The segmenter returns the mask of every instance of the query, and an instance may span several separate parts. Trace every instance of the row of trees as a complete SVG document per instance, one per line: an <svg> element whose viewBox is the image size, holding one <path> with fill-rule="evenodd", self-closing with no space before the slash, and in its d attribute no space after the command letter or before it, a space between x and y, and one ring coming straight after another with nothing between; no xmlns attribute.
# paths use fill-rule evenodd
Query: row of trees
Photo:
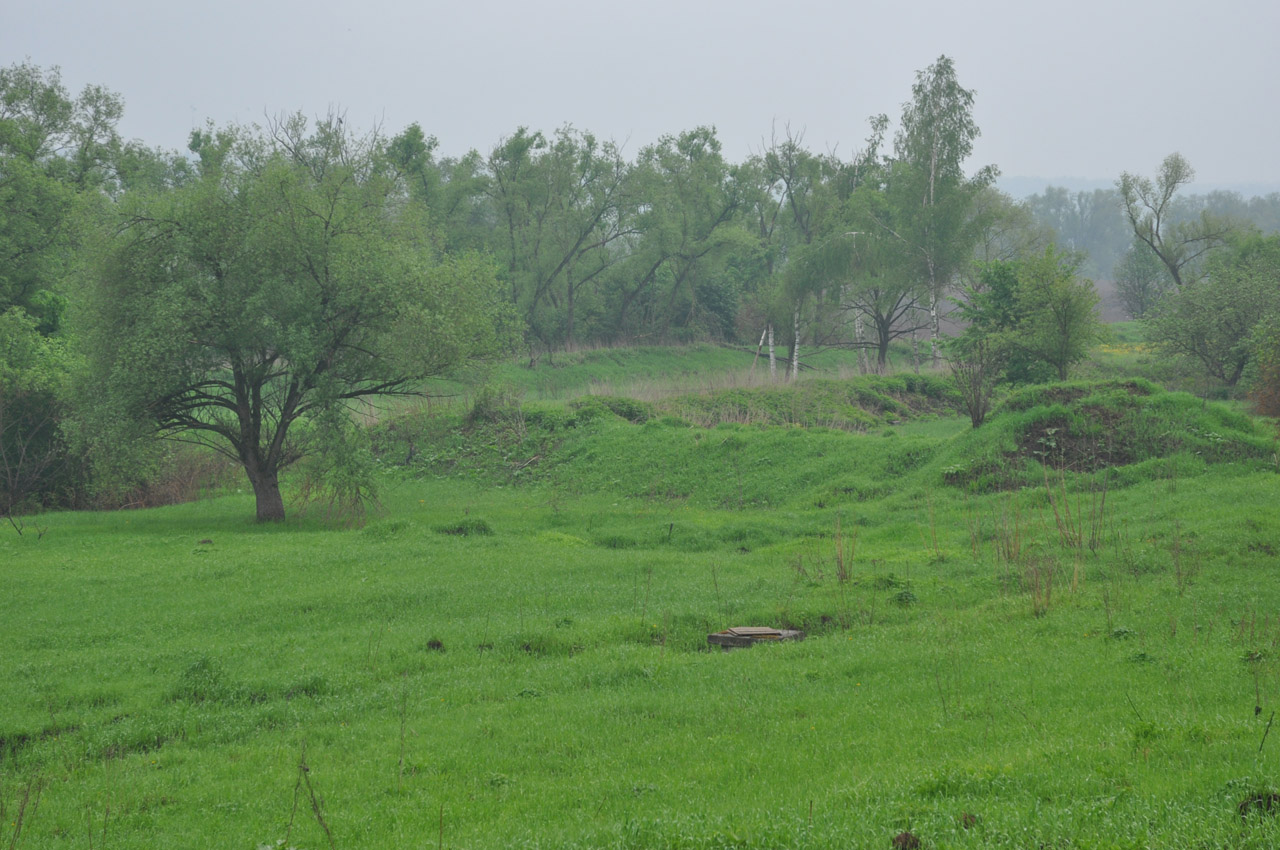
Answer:
<svg viewBox="0 0 1280 850"><path fill-rule="evenodd" d="M278 474L303 457L321 458L325 479L359 499L361 443L351 412L375 397L416 392L424 378L523 346L533 361L581 344L719 339L753 346L776 340L789 349L792 378L805 351L834 346L857 349L867 370L884 369L893 341L908 340L917 366L949 359L960 375L976 366L979 384L1065 375L1097 333L1096 295L1082 273L1083 255L1054 246L1054 232L994 188L995 168L965 171L978 130L972 116L973 92L959 85L952 61L944 57L918 74L894 133L886 115L872 118L864 147L847 157L812 152L787 128L741 164L726 162L714 130L705 127L662 138L629 159L617 145L569 127L548 135L521 128L485 154L441 157L436 140L414 124L394 136L354 134L339 114L313 122L287 116L258 127L209 127L192 134L187 154L152 150L118 138L119 98L96 87L71 98L55 73L20 64L0 74L0 464L5 514L31 503L64 501L91 475L98 486L124 486L141 476L154 435L193 442L225 454L243 467L257 496L260 520L284 516ZM1131 228L1164 273L1195 279L1214 249L1227 237L1213 230L1178 230L1163 176L1153 184L1121 180ZM949 344L944 339L944 318L958 306L970 329Z"/></svg>
<svg viewBox="0 0 1280 850"><path fill-rule="evenodd" d="M258 498L259 519L283 517L278 473L302 457L321 455L330 481L359 481L337 461L360 457L350 411L372 397L416 392L424 378L523 343L533 360L587 342L770 338L789 346L794 377L803 346L854 346L871 353L867 368L883 368L891 341L904 336L929 338L936 363L942 311L948 292L986 230L1015 208L992 189L993 168L968 177L962 167L979 132L972 118L973 93L960 86L949 58L920 72L891 141L887 116L875 117L865 148L848 158L806 150L801 134L786 132L741 165L726 162L714 130L704 127L660 139L628 160L618 146L567 126L549 136L521 128L489 151L450 159L417 124L392 137L354 134L339 114L314 122L288 116L259 127L207 128L193 133L187 154L149 149L118 137L121 99L98 86L71 97L55 72L18 64L0 74L0 343L6 355L0 385L0 464L6 476L1 510L11 516L23 503L64 501L91 470L97 484L123 486L145 474L146 447L155 435L194 442L229 456L243 467Z"/></svg>
<svg viewBox="0 0 1280 850"><path fill-rule="evenodd" d="M365 399L418 391L422 380L476 358L508 351L519 331L493 262L475 251L444 251L426 208L409 200L403 179L377 135L355 136L338 116L310 125L298 117L272 122L264 129L229 128L192 134L190 156L154 151L120 140L114 129L122 108L117 97L94 87L72 99L55 73L21 64L0 73L0 470L0 512L11 519L22 508L75 501L91 478L96 487L127 488L145 479L158 437L198 443L240 463L254 489L260 520L284 517L278 473L302 457L319 457L339 498L360 493L358 439L351 415Z"/></svg>
<svg viewBox="0 0 1280 850"><path fill-rule="evenodd" d="M1081 271L1096 280L1114 281L1120 305L1130 318L1140 319L1164 291L1157 289L1164 279L1151 274L1158 260L1135 234L1121 187L1117 186L1074 192L1062 187L1049 186L1044 191L1030 196L1024 202L1038 223L1055 231L1059 246L1087 255ZM1179 192L1168 198L1162 209L1161 220L1166 226L1179 227L1195 223L1205 215L1217 221L1229 221L1267 233L1280 232L1280 193L1248 198L1232 191L1219 190L1200 195Z"/></svg>
<svg viewBox="0 0 1280 850"><path fill-rule="evenodd" d="M1253 215L1266 204L1226 211L1224 205L1182 200L1178 192L1195 178L1190 164L1176 152L1165 158L1154 177L1123 173L1113 192L1076 196L1075 211L1091 210L1075 224L1118 218L1125 222L1129 244L1117 267L1116 282L1130 315L1143 320L1146 339L1160 354L1193 362L1207 378L1230 389L1251 375L1251 390L1263 411L1280 414L1280 274L1280 235L1264 233ZM976 428L986 415L997 382L1066 377L1066 370L1098 336L1099 326L1088 318L1096 308L1097 294L1079 285L1076 274L1087 256L1050 250L1042 256L980 266L977 285L966 289L959 310L968 326L950 342L952 364ZM1027 207L1039 217L1035 197Z"/></svg>
<svg viewBox="0 0 1280 850"><path fill-rule="evenodd" d="M1190 164L1177 153L1167 156L1154 179L1126 173L1117 181L1123 212L1134 234L1134 245L1124 271L1134 285L1134 295L1141 293L1140 315L1145 321L1148 340L1166 353L1187 358L1197 363L1208 377L1233 388L1275 345L1270 329L1280 320L1280 234L1265 235L1252 221L1239 215L1202 207L1195 217L1177 214L1177 192L1195 177ZM1265 379L1256 381L1255 390L1265 397L1277 392Z"/></svg>

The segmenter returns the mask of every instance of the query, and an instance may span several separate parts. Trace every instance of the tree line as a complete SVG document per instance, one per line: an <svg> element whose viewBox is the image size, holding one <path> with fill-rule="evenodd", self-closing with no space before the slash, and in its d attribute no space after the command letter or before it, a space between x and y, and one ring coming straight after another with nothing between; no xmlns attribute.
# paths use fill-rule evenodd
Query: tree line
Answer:
<svg viewBox="0 0 1280 850"><path fill-rule="evenodd" d="M944 56L917 75L894 129L887 115L871 117L864 146L847 156L811 151L800 132L783 127L740 164L726 160L714 128L701 127L661 138L629 157L618 144L568 126L548 134L520 127L485 153L443 156L437 140L415 123L395 134L356 131L337 113L311 120L287 114L254 126L208 126L192 133L186 152L164 151L119 138L122 99L100 86L69 94L56 71L23 64L0 70L0 510L10 517L26 508L79 502L90 488L119 491L144 476L159 435L221 452L243 468L257 496L259 519L283 517L279 472L300 461L342 501L362 499L361 434L351 414L370 398L419 392L422 381L473 361L523 351L531 364L582 345L716 341L785 351L782 375L795 378L806 352L831 347L856 349L867 372L885 369L892 344L905 341L916 368L950 362L957 373L983 362L979 384L1066 375L1100 327L1085 254L1063 247L1035 203L1018 204L995 188L996 168L965 169L979 130L973 118L974 93L959 84L953 62ZM1153 185L1127 175L1118 185L1132 234L1164 292L1228 277L1212 261L1243 229L1175 214L1172 198L1185 179L1162 175ZM948 340L944 319L959 310L971 330Z"/></svg>
<svg viewBox="0 0 1280 850"><path fill-rule="evenodd" d="M1060 246L1087 254L1083 270L1095 280L1110 280L1121 284L1122 307L1131 318L1141 318L1149 302L1131 300L1123 287L1130 276L1124 271L1128 264L1144 262L1150 255L1134 244L1135 234L1126 215L1119 186L1072 191L1064 187L1049 185L1041 192L1030 195L1024 202L1038 222L1054 231ZM1178 194L1171 198L1165 214L1169 223L1194 221L1205 212L1218 219L1226 219L1253 226L1263 233L1280 232L1280 193L1247 198L1234 191L1216 190L1203 194Z"/></svg>

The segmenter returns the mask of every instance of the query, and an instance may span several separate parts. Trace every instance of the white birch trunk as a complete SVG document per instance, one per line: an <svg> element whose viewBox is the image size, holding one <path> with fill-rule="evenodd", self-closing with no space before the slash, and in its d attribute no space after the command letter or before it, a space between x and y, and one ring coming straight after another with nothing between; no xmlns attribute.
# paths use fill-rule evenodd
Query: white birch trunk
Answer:
<svg viewBox="0 0 1280 850"><path fill-rule="evenodd" d="M913 327L911 333L912 357L913 370L918 375L920 371L920 348L917 330Z"/></svg>
<svg viewBox="0 0 1280 850"><path fill-rule="evenodd" d="M776 380L776 357L773 330L771 322L767 327L768 346L770 370L770 380Z"/></svg>
<svg viewBox="0 0 1280 850"><path fill-rule="evenodd" d="M937 369L940 365L940 323L938 305L938 295L936 289L930 293L930 317L931 351L932 368Z"/></svg>
<svg viewBox="0 0 1280 850"><path fill-rule="evenodd" d="M800 303L797 301L793 315L793 341L790 381L795 381L798 377L798 373L800 342Z"/></svg>

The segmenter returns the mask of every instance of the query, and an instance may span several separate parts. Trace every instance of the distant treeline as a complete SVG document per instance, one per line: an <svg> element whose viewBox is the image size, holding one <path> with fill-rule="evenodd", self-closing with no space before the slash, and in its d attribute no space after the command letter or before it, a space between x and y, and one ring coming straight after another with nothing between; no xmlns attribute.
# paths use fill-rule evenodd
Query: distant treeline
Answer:
<svg viewBox="0 0 1280 850"><path fill-rule="evenodd" d="M1121 194L1114 188L1072 191L1065 188L1050 185L1042 192L1031 195L1024 202L1039 223L1053 230L1060 246L1086 253L1088 260L1083 270L1096 280L1115 280L1117 267L1133 245L1134 235L1130 222L1126 220ZM1194 221L1204 212L1253 226L1264 233L1280 233L1280 192L1246 198L1237 192L1220 190L1202 194L1185 195L1174 198L1169 211L1170 223Z"/></svg>
<svg viewBox="0 0 1280 850"><path fill-rule="evenodd" d="M784 352L779 377L796 377L806 351L834 347L856 349L863 371L883 371L891 344L906 343L915 365L965 364L980 407L992 381L1065 377L1097 335L1097 297L1088 278L1114 276L1132 316L1166 316L1156 339L1234 386L1253 354L1253 323L1271 314L1272 244L1247 241L1278 228L1280 195L1246 200L1230 193L1176 197L1193 175L1180 156L1167 159L1155 181L1123 175L1115 189L1073 194L1053 187L1021 204L995 189L996 167L967 168L975 138L974 99L945 55L917 74L897 121L874 115L863 147L848 157L809 150L801 133L785 128L743 163L726 161L714 128L696 126L630 153L584 130L518 128L487 151L442 157L436 139L415 123L393 135L353 130L339 113L314 119L284 114L259 126L209 126L193 132L183 153L120 138L121 96L96 85L72 96L56 71L19 63L0 72L0 516L33 506L80 503L87 479L125 489L146 476L138 454L123 451L155 434L200 443L243 465L259 497L259 518L283 517L277 472L317 453L352 465L358 458L347 405L371 396L413 392L420 380L516 348L532 363L579 346L712 340ZM1231 283L1229 306L1244 318L1215 328L1213 345L1174 332L1227 307L1209 307ZM945 339L946 313L958 313L971 329L956 343ZM357 483L362 477L335 466L315 472Z"/></svg>

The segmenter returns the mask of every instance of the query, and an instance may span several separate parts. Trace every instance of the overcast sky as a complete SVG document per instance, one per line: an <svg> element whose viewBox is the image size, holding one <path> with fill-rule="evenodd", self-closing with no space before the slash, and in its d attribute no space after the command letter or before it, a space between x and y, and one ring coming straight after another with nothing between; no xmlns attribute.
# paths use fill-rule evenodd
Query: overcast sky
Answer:
<svg viewBox="0 0 1280 850"><path fill-rule="evenodd" d="M276 0L201 2L138 0L11 0L0 13L0 64L60 65L68 89L97 82L122 94L127 106L122 132L158 147L183 148L190 129L207 121L253 123L269 112L346 110L349 124L382 126L391 133L416 120L450 154L489 147L521 125L548 131L567 123L625 144L629 155L665 134L704 124L715 125L727 155L736 162L760 147L773 128L802 131L809 148L849 154L863 144L869 115L884 112L896 121L916 74L943 53L954 59L961 84L976 91L975 116L983 132L970 165L997 164L1005 176L1113 180L1124 170L1152 174L1164 155L1178 150L1194 165L1200 184L1280 184L1280 4L1273 0L1223 0L1215 4L1185 0L1073 0L1056 6L1025 0L922 0L902 4L823 0L650 0L626 3L537 0L489 2Z"/></svg>

